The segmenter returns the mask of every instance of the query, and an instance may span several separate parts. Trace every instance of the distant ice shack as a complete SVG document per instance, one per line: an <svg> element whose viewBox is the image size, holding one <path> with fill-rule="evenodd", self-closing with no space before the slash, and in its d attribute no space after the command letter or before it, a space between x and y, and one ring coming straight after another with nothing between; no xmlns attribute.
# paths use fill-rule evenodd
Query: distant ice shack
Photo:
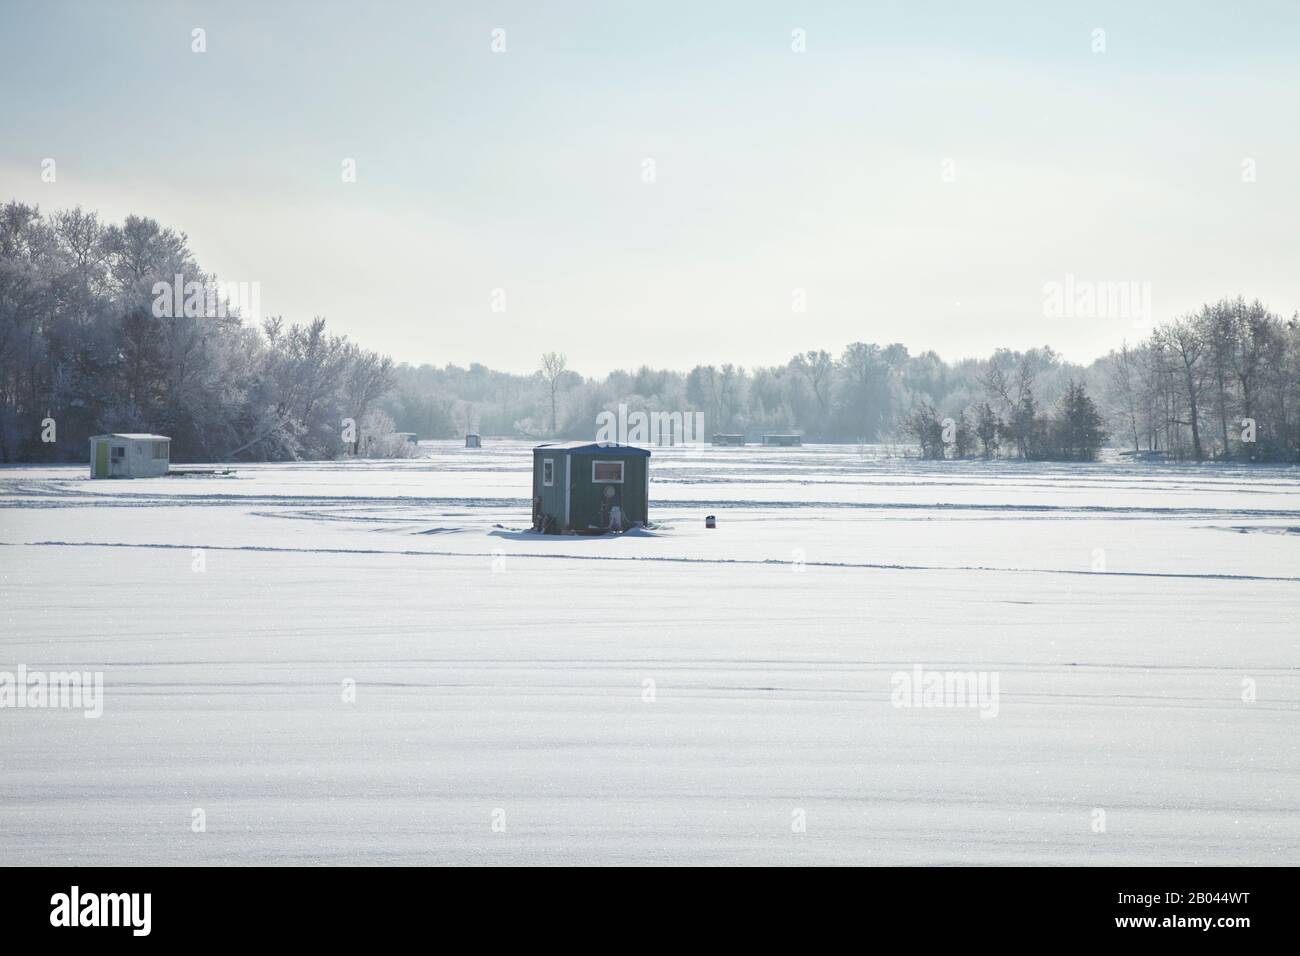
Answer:
<svg viewBox="0 0 1300 956"><path fill-rule="evenodd" d="M91 478L139 478L165 476L169 472L170 438L162 435L135 433L117 433L93 436L90 440L91 460Z"/></svg>
<svg viewBox="0 0 1300 956"><path fill-rule="evenodd" d="M624 444L572 441L539 445L534 450L533 485L533 525L536 530L554 533L569 531L578 533L623 530L648 521L648 478L649 450Z"/></svg>

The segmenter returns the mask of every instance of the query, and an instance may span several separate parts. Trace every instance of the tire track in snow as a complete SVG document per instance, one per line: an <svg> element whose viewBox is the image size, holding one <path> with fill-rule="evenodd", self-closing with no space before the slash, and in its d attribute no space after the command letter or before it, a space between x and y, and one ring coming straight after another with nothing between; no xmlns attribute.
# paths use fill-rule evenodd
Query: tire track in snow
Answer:
<svg viewBox="0 0 1300 956"><path fill-rule="evenodd" d="M898 571L943 571L1075 575L1094 577L1111 577L1300 583L1300 577L1217 573L1131 571L1096 571L1075 569L1014 568L990 566L946 566L852 562L806 561L804 567ZM98 542L36 541L32 542L0 542L0 547L88 547L141 549L230 551L235 552L375 556L466 558L494 559L498 552L447 551L399 549L325 548L298 548L281 546ZM745 565L779 567L791 565L789 558L744 559L649 555L636 556L506 552L504 556L513 559L666 563L710 565Z"/></svg>
<svg viewBox="0 0 1300 956"><path fill-rule="evenodd" d="M782 501L739 499L669 499L656 502L656 512L678 509L727 511L738 510L802 511L811 509L904 512L972 512L1007 516L1030 515L1085 519L1102 515L1143 518L1192 518L1206 520L1221 518L1300 520L1300 510L1100 505L1066 505L991 503L910 502ZM508 509L527 512L531 505L529 498L439 497L394 496L384 497L334 497L235 495L156 496L127 494L89 495L70 497L0 498L0 508L56 509L94 507L146 508L150 507L223 506L316 508L333 507L399 507Z"/></svg>

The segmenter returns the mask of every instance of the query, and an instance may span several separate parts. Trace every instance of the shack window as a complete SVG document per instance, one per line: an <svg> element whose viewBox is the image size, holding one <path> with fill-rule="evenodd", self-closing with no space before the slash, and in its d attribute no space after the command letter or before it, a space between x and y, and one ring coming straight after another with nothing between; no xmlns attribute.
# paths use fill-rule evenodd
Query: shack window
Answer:
<svg viewBox="0 0 1300 956"><path fill-rule="evenodd" d="M593 461L592 483L624 483L624 463L620 461Z"/></svg>
<svg viewBox="0 0 1300 956"><path fill-rule="evenodd" d="M152 442L152 458L155 460L168 460L168 442Z"/></svg>
<svg viewBox="0 0 1300 956"><path fill-rule="evenodd" d="M543 459L543 482L544 486L553 486L554 482L554 459Z"/></svg>
<svg viewBox="0 0 1300 956"><path fill-rule="evenodd" d="M111 457L115 460L121 460L125 458L125 446L111 446Z"/></svg>

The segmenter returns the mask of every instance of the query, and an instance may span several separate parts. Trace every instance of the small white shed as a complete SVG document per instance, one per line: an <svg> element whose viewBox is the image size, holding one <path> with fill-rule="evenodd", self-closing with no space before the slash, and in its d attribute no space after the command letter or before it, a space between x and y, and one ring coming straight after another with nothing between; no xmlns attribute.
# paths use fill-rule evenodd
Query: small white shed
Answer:
<svg viewBox="0 0 1300 956"><path fill-rule="evenodd" d="M91 478L136 478L166 476L170 466L170 438L166 436L136 433L122 433L93 436L90 440Z"/></svg>

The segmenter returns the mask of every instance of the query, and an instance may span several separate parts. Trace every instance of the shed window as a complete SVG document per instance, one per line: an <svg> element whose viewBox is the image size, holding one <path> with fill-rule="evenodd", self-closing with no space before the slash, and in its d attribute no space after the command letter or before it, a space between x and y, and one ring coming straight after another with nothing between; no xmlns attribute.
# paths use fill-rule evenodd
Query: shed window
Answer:
<svg viewBox="0 0 1300 956"><path fill-rule="evenodd" d="M111 446L110 452L112 459L121 460L125 458L125 446Z"/></svg>
<svg viewBox="0 0 1300 956"><path fill-rule="evenodd" d="M152 452L151 457L155 460L168 460L168 442L151 442Z"/></svg>
<svg viewBox="0 0 1300 956"><path fill-rule="evenodd" d="M624 463L620 461L593 461L592 470L592 483L624 483Z"/></svg>
<svg viewBox="0 0 1300 956"><path fill-rule="evenodd" d="M554 482L554 459L543 459L542 473L544 486L553 486Z"/></svg>

